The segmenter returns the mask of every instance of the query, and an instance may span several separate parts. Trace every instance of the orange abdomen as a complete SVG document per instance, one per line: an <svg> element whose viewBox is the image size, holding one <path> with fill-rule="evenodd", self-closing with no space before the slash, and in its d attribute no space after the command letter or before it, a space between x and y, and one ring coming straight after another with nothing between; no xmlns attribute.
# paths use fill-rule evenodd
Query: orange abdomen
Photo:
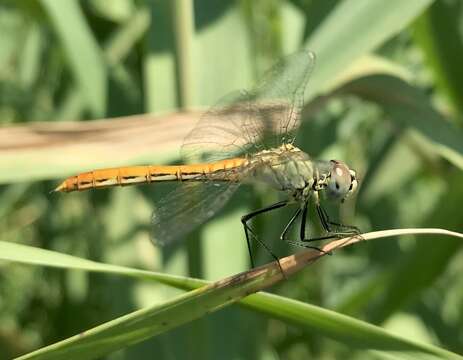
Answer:
<svg viewBox="0 0 463 360"><path fill-rule="evenodd" d="M70 177L63 181L54 191L59 192L64 192L81 191L91 189L130 185L164 181L205 181L210 179L214 174L214 178L224 181L236 181L236 175L234 179L231 172L226 170L236 169L245 163L247 159L241 158L234 158L211 163L187 165L155 166L137 166L113 168L96 170Z"/></svg>

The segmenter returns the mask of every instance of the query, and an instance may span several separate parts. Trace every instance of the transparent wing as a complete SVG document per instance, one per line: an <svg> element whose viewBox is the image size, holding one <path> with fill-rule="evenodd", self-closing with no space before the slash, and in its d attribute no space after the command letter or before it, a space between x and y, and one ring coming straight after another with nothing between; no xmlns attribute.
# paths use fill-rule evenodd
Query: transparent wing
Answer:
<svg viewBox="0 0 463 360"><path fill-rule="evenodd" d="M182 183L179 187L168 194L158 203L155 211L152 217L153 230L152 237L154 244L161 245L169 244L177 240L210 218L222 208L228 201L240 184L235 182L221 182L212 180L205 182L194 182Z"/></svg>
<svg viewBox="0 0 463 360"><path fill-rule="evenodd" d="M227 96L222 99L203 115L196 126L185 139L182 148L182 156L192 162L205 161L213 161L238 156L244 153L250 153L269 148L277 147L283 143L292 143L295 137L295 133L300 123L300 114L304 99L304 91L315 62L315 56L311 51L303 50L286 57L267 72L262 79L252 91L238 91Z"/></svg>

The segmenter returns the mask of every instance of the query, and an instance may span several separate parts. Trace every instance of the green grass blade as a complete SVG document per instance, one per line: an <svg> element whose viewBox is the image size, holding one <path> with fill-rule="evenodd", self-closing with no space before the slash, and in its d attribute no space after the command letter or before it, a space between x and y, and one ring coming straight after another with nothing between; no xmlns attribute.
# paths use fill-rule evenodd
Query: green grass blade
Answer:
<svg viewBox="0 0 463 360"><path fill-rule="evenodd" d="M21 263L67 269L71 269L115 274L134 277L142 279L161 281L169 285L182 286L182 278L171 275L158 273L115 265L101 263L49 250L37 248L15 243L0 241L0 260L11 261ZM198 286L206 284L206 282L195 282L191 283L183 284L186 288L191 288L191 286Z"/></svg>
<svg viewBox="0 0 463 360"><path fill-rule="evenodd" d="M182 2L173 2L173 8L176 39L177 64L179 81L179 99L180 107L184 109L188 109L195 105L194 94L194 73L193 58L194 16L193 2Z"/></svg>
<svg viewBox="0 0 463 360"><path fill-rule="evenodd" d="M457 2L436 1L427 11L418 18L413 27L414 38L423 51L427 62L434 76L434 79L437 85L446 95L452 107L456 112L463 113L463 103L461 100L463 97L463 73L461 70L461 60L463 57L462 34L460 30L461 18L461 4Z"/></svg>
<svg viewBox="0 0 463 360"><path fill-rule="evenodd" d="M81 93L94 116L101 116L105 114L106 108L106 102L107 80L106 69L101 51L86 21L78 2L74 1L65 1L41 0L42 3L55 29L56 33L60 40L76 80L79 85Z"/></svg>
<svg viewBox="0 0 463 360"><path fill-rule="evenodd" d="M94 358L159 334L237 301L252 293L263 289L282 279L281 273L275 262L259 268L221 280L190 292L165 303L138 310L73 337L21 357L25 359ZM344 343L349 346L365 350L385 352L389 355L404 358L415 356L423 358L458 358L457 355L430 345L417 343L391 334L381 329L346 316L288 299L266 294L256 294L242 301L242 305L294 324L304 329L326 335ZM150 278L182 289L195 289L207 283L203 281L98 263L50 251L7 242L0 242L0 258L4 260L74 269L113 273L144 278ZM349 244L360 241L406 234L438 234L454 236L463 238L463 234L459 234L437 229L401 229L363 234L361 238L343 239L331 242L324 247L324 251L330 251ZM280 260L286 274L291 274L323 255L315 251L306 251Z"/></svg>
<svg viewBox="0 0 463 360"><path fill-rule="evenodd" d="M312 75L306 97L310 98L319 93L331 89L336 78L348 65L363 55L372 51L385 41L401 31L432 2L432 0L394 1L370 0L372 1L344 0L337 6L316 30L304 46L316 53L317 59L316 69Z"/></svg>
<svg viewBox="0 0 463 360"><path fill-rule="evenodd" d="M365 99L378 103L386 112L394 123L400 126L414 129L418 131L434 144L434 150L441 156L445 158L461 169L463 169L463 132L457 127L449 122L432 107L424 94L417 89L409 85L402 80L394 77L381 75L376 75L358 79L346 85L341 91L348 93L353 93Z"/></svg>
<svg viewBox="0 0 463 360"><path fill-rule="evenodd" d="M107 64L112 77L116 81L124 84L120 86L127 98L131 99L141 96L139 88L135 87L133 83L126 80L128 78L127 71L124 61L134 49L138 42L143 37L150 25L150 16L147 8L143 7L129 16L129 18L118 27L103 46L103 55ZM79 119L82 115L86 105L83 99L82 94L76 87L70 88L55 114L55 119L62 120Z"/></svg>
<svg viewBox="0 0 463 360"><path fill-rule="evenodd" d="M172 2L157 1L150 3L149 9L151 22L143 44L142 72L143 72L144 99L146 112L158 112L171 110L177 108L179 103L177 81L174 40L174 27L172 17Z"/></svg>
<svg viewBox="0 0 463 360"><path fill-rule="evenodd" d="M393 358L404 359L462 359L463 357L432 345L425 344L395 335L379 327L333 311L298 301L267 293L259 293L241 300L242 305L294 325L303 330L332 338L343 343L349 347L360 350L377 352Z"/></svg>

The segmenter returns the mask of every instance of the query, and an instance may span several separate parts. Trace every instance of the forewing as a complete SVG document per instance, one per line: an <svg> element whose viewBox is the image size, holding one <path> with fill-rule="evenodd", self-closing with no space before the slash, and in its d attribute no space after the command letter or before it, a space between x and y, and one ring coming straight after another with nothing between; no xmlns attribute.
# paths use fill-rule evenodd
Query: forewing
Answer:
<svg viewBox="0 0 463 360"><path fill-rule="evenodd" d="M273 135L270 140L276 146L283 143L293 143L295 138L296 132L300 125L300 116L304 101L304 92L315 64L315 54L307 50L301 50L288 56L274 66L266 73L254 91L258 104L261 104L261 109L272 108L279 108L278 117L272 125Z"/></svg>
<svg viewBox="0 0 463 360"><path fill-rule="evenodd" d="M182 157L189 162L210 162L238 156L249 151L259 139L260 133L258 129L254 129L247 126L251 118L256 117L255 108L250 100L252 95L245 91L236 91L225 96L216 104L203 114L201 118L195 127L186 137L181 149Z"/></svg>
<svg viewBox="0 0 463 360"><path fill-rule="evenodd" d="M277 147L283 143L292 143L300 123L300 113L303 105L305 88L314 65L315 57L312 52L302 50L285 58L268 71L252 91L237 91L226 96L203 115L196 126L185 139L182 149L182 155L191 162L206 161L213 161L238 156L244 153L256 152L264 149Z"/></svg>
<svg viewBox="0 0 463 360"><path fill-rule="evenodd" d="M221 182L212 180L205 182L186 182L181 184L157 203L156 209L152 217L153 232L152 235L153 242L160 245L171 244L210 218L224 206L239 186L239 183L233 182Z"/></svg>

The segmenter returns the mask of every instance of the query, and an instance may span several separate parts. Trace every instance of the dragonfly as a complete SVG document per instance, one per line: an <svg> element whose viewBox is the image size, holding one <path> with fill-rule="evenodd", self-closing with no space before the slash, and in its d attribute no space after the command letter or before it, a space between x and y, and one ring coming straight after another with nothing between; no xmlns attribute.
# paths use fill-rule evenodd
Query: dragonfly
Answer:
<svg viewBox="0 0 463 360"><path fill-rule="evenodd" d="M285 199L242 216L241 221L244 231L251 260L251 266L254 267L251 240L257 241L278 261L266 243L259 238L251 226L250 221L257 216L290 205L297 206L294 213L280 235L280 239L295 245L318 249L310 244L316 241L360 233L358 228L331 221L321 204L323 198L342 202L357 190L358 182L356 172L340 160L316 160L294 145L301 118L301 113L304 102L304 92L315 64L315 54L307 50L300 50L282 59L267 72L251 91L236 91L226 96L202 115L197 124L184 140L181 150L185 165L153 165L110 168L85 172L65 179L54 191L59 192L68 192L128 185L175 182L180 185L158 202L152 218L153 239L156 244L171 244L216 214L227 202L243 183L263 183L285 194ZM309 204L312 197L325 236L310 239L305 235ZM299 239L294 241L287 238L288 232L300 217Z"/></svg>

